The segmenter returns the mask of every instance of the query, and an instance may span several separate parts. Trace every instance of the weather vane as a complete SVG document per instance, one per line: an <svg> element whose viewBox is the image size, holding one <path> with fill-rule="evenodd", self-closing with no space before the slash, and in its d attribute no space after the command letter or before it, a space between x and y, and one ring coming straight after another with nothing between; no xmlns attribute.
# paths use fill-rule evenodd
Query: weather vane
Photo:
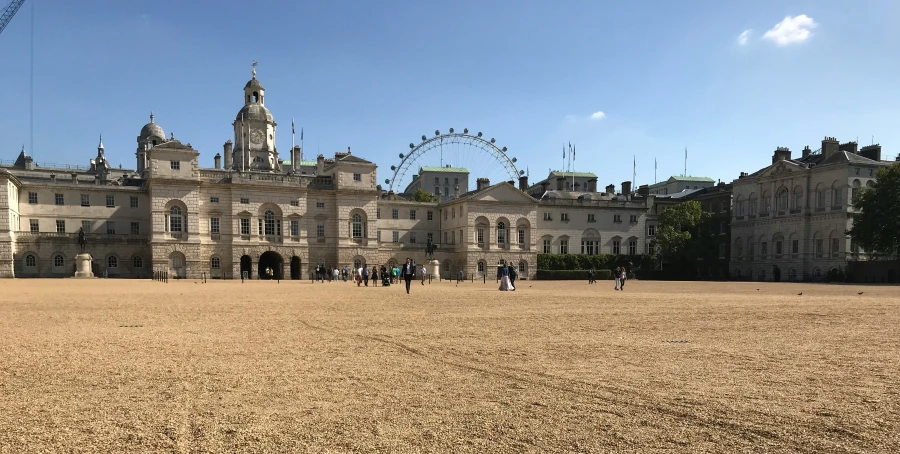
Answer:
<svg viewBox="0 0 900 454"><path fill-rule="evenodd" d="M256 61L253 61L252 64L252 75L255 79L256 73L256 69L255 69L258 64Z"/></svg>

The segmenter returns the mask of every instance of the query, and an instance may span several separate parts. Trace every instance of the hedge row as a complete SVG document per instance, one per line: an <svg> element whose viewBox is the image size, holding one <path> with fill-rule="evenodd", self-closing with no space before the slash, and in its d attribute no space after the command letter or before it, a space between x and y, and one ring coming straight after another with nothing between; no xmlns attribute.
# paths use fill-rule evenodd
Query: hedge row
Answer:
<svg viewBox="0 0 900 454"><path fill-rule="evenodd" d="M587 280L589 271L587 270L546 270L538 269L536 272L536 280ZM600 270L595 270L595 280L612 280L612 270L602 269Z"/></svg>

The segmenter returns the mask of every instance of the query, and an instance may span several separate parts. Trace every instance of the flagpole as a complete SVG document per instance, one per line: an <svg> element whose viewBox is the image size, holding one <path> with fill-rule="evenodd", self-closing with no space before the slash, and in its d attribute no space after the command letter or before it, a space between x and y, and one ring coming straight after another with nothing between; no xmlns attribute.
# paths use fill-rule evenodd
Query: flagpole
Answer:
<svg viewBox="0 0 900 454"><path fill-rule="evenodd" d="M241 117L241 126L242 142L241 146L242 150L241 157L242 161L241 166L241 171L244 172L245 170L245 164L246 156L245 158L246 150L246 142L248 138L244 134L244 115L242 112Z"/></svg>
<svg viewBox="0 0 900 454"><path fill-rule="evenodd" d="M684 172L684 177L687 177L687 160L688 156L687 151L687 147L685 147L685 153Z"/></svg>
<svg viewBox="0 0 900 454"><path fill-rule="evenodd" d="M575 156L575 148L573 145L571 154L572 156L572 190L574 193L575 189L575 170L574 166Z"/></svg>
<svg viewBox="0 0 900 454"><path fill-rule="evenodd" d="M304 142L304 134L303 127L301 127L301 148L300 157L301 165L303 160Z"/></svg>

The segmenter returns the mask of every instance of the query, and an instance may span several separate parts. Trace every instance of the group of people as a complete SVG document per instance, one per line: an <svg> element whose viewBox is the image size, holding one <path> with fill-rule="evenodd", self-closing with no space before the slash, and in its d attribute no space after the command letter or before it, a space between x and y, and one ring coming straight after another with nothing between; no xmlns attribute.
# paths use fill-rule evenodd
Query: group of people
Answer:
<svg viewBox="0 0 900 454"><path fill-rule="evenodd" d="M615 279L615 290L624 290L624 286L627 279L628 281L628 275L627 268L622 266L614 268L613 272ZM594 269L590 269L588 272L588 283L593 284L597 283L596 278L596 273Z"/></svg>
<svg viewBox="0 0 900 454"><path fill-rule="evenodd" d="M500 283L499 291L515 291L515 281L518 276L516 268L511 262L510 264L504 266L503 264L498 265L497 275L497 279Z"/></svg>
<svg viewBox="0 0 900 454"><path fill-rule="evenodd" d="M410 294L410 288L411 282L415 277L417 270L416 265L408 257L405 264L401 266L397 266L383 265L379 267L375 266L371 268L364 264L359 268L353 271L355 280L358 286L368 286L370 279L373 283L376 287L380 278L382 286L386 287L398 282L402 279L406 285L406 292ZM425 274L425 269L423 265L420 271L422 278L422 283L424 286Z"/></svg>

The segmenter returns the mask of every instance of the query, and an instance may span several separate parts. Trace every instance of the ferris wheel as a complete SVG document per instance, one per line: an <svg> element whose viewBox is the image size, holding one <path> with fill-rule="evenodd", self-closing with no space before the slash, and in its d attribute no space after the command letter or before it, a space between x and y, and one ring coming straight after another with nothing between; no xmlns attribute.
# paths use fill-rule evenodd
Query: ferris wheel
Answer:
<svg viewBox="0 0 900 454"><path fill-rule="evenodd" d="M497 147L495 138L485 139L481 131L470 135L468 128L459 133L450 128L448 132L443 134L437 129L432 137L422 135L420 144L409 143L410 153L399 153L400 163L391 167L393 174L392 178L385 179L385 184L389 185L390 191L403 191L411 181L407 181L407 174L411 170L413 176L423 167L443 167L464 168L469 171L473 181L477 178L487 178L495 182L512 180L516 181L520 175L524 175L524 171L518 171L515 165L517 158L508 156L506 147Z"/></svg>

